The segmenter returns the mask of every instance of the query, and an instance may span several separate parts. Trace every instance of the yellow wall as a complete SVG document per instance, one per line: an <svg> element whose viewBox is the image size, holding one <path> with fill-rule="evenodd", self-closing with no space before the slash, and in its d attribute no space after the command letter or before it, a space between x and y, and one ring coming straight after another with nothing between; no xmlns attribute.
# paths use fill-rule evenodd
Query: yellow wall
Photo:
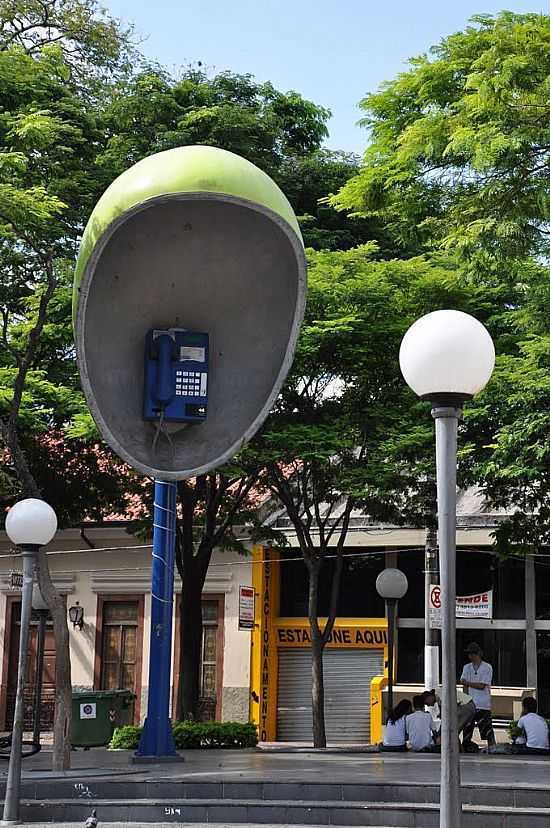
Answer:
<svg viewBox="0 0 550 828"><path fill-rule="evenodd" d="M255 621L251 644L251 687L250 720L258 724L259 741L274 741L276 726L277 682L278 661L274 634L273 621L279 605L279 592L280 578L277 552L257 546L253 551L252 581L255 592Z"/></svg>
<svg viewBox="0 0 550 828"><path fill-rule="evenodd" d="M281 648L306 647L310 644L310 629L308 618L278 618L280 581L279 553L257 545L253 551L253 563L252 580L255 592L255 623L251 645L251 688L250 719L257 724L260 741L276 741L277 684L278 676L278 653ZM367 649L384 649L384 663L387 664L387 622L385 618L337 618L330 639L326 646L332 648ZM371 698L371 741L379 741L378 732L381 727L381 713ZM320 618L320 625L324 626L326 619ZM376 695L380 691L376 685Z"/></svg>

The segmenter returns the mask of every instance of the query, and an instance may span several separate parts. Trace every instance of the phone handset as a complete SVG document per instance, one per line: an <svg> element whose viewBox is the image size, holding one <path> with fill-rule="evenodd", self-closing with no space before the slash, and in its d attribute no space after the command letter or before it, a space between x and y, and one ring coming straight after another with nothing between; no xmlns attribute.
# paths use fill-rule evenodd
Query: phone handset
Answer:
<svg viewBox="0 0 550 828"><path fill-rule="evenodd" d="M157 370L156 385L154 392L154 396L163 410L173 398L175 393L172 373L172 363L175 357L175 338L173 334L167 331L158 334L153 340L153 347L157 354L158 366Z"/></svg>

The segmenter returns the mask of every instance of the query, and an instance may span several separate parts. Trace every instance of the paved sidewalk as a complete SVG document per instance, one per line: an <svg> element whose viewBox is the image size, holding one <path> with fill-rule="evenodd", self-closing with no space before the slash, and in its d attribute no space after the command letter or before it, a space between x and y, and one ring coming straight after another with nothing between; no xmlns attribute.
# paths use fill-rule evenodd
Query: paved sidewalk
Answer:
<svg viewBox="0 0 550 828"><path fill-rule="evenodd" d="M142 780L203 781L217 782L228 781L327 782L341 783L438 784L440 775L440 756L427 754L379 754L320 751L302 752L264 751L260 749L238 750L198 750L182 751L185 762L145 765L133 765L129 763L133 754L129 751L114 751L99 748L86 751L79 750L72 753L72 769L64 774L51 772L51 752L47 749L23 761L23 777L25 781L53 780L62 778L80 780L96 777L124 780L137 786ZM550 788L550 757L489 756L477 754L461 756L462 783L466 785L478 785L510 788L510 786ZM6 777L7 761L0 764L0 781Z"/></svg>

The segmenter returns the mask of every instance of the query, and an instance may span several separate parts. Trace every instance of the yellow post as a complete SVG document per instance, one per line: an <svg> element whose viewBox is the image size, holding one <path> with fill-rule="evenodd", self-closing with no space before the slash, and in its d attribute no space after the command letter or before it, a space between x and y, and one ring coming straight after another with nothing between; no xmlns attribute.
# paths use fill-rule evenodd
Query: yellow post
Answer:
<svg viewBox="0 0 550 828"><path fill-rule="evenodd" d="M276 737L276 717L278 656L274 633L273 621L278 612L280 569L278 563L278 553L257 545L253 551L253 562L252 581L255 593L255 621L251 644L251 678L250 720L257 724L260 742L274 741Z"/></svg>
<svg viewBox="0 0 550 828"><path fill-rule="evenodd" d="M371 744L379 744L382 740L383 712L383 703L382 692L387 683L387 675L374 677L371 682L371 695L370 736Z"/></svg>

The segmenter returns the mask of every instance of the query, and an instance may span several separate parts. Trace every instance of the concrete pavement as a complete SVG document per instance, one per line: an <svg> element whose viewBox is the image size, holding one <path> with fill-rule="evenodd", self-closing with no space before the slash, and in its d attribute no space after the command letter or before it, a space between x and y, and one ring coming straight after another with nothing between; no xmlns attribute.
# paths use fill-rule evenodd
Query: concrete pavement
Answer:
<svg viewBox="0 0 550 828"><path fill-rule="evenodd" d="M248 782L323 782L363 784L367 782L438 784L440 771L440 756L433 754L398 754L333 752L329 751L291 752L254 750L198 750L180 751L186 762L170 764L130 765L132 751L111 751L100 747L87 751L79 750L72 753L72 770L64 775L51 773L51 752L47 749L23 762L23 776L26 781L45 779L100 776L112 779L123 776L127 783L158 780L189 781L238 781L244 779ZM462 782L467 785L481 784L495 786L525 785L550 789L550 757L528 757L478 754L461 756ZM0 782L7 771L7 762L0 765Z"/></svg>
<svg viewBox="0 0 550 828"><path fill-rule="evenodd" d="M254 750L235 751L207 750L182 752L186 761L172 764L130 765L131 752L97 749L72 753L73 769L62 774L49 771L51 756L47 750L25 761L22 791L22 817L36 826L49 820L57 825L82 825L93 808L97 808L101 828L117 823L134 826L192 823L196 825L316 825L409 826L413 828L432 828L438 825L440 756L425 754L385 754L321 751L293 752ZM464 828L546 828L550 823L550 757L466 755L461 758Z"/></svg>

